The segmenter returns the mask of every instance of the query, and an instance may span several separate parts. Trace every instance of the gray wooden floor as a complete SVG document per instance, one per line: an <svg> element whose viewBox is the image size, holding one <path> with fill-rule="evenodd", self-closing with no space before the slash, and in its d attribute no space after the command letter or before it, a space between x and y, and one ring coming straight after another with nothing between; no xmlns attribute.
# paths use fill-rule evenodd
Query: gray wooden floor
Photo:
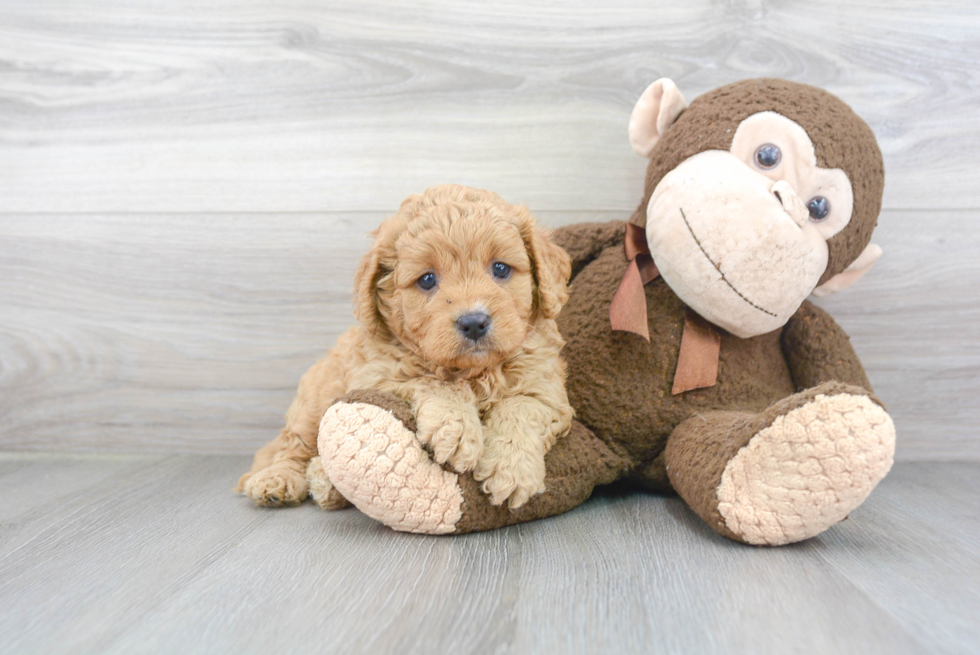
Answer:
<svg viewBox="0 0 980 655"><path fill-rule="evenodd" d="M862 507L824 535L796 546L768 549L737 545L713 534L677 499L622 492L601 494L573 512L552 519L488 533L456 537L413 536L391 532L355 510L325 513L310 505L281 510L257 509L228 490L247 459L236 456L71 456L20 454L0 456L0 609L0 653L342 653L409 652L550 653L967 653L980 651L980 512L980 464L901 463Z"/></svg>

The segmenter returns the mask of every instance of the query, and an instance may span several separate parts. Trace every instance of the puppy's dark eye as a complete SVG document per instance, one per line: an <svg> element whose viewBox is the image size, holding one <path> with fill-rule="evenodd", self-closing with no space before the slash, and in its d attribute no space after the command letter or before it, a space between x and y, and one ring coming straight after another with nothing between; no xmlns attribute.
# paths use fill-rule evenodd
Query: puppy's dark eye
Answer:
<svg viewBox="0 0 980 655"><path fill-rule="evenodd" d="M505 279L509 277L511 273L511 267L504 263L500 262L496 262L492 265L492 269L494 277L500 279Z"/></svg>
<svg viewBox="0 0 980 655"><path fill-rule="evenodd" d="M755 161L760 168L768 170L776 167L781 162L781 152L779 148L772 144L764 144L757 149L755 155Z"/></svg>
<svg viewBox="0 0 980 655"><path fill-rule="evenodd" d="M806 205L809 211L811 220L817 221L821 221L827 217L830 211L830 203L824 196L815 196L808 201Z"/></svg>
<svg viewBox="0 0 980 655"><path fill-rule="evenodd" d="M420 289L428 291L434 288L438 282L435 273L430 272L424 274L418 279L417 284Z"/></svg>

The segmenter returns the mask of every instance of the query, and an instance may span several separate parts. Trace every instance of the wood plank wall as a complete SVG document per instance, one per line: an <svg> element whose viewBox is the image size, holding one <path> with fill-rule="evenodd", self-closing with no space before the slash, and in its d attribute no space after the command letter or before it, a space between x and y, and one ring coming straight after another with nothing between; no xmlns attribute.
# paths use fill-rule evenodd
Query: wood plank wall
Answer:
<svg viewBox="0 0 980 655"><path fill-rule="evenodd" d="M0 0L0 449L248 453L276 431L299 376L349 323L353 266L368 244L366 234L407 195L438 183L455 182L493 189L512 202L526 202L546 225L627 217L640 199L644 162L630 151L624 130L633 102L649 81L672 77L689 99L720 84L748 77L777 76L821 86L846 99L874 128L884 152L888 183L876 239L886 256L860 285L823 303L848 330L878 392L897 418L900 459L980 458L980 183L980 14L973 0L930 2L731 1L497 2L314 2L307 0L171 0L141 6L98 0L80 4L66 0Z"/></svg>

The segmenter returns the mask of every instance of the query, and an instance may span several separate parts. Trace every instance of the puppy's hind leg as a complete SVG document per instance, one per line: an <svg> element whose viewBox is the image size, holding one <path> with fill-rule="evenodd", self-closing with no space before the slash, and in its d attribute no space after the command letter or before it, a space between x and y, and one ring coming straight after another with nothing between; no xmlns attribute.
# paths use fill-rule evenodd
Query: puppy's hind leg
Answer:
<svg viewBox="0 0 980 655"><path fill-rule="evenodd" d="M279 436L261 449L256 455L252 470L242 476L236 488L257 504L264 506L298 505L306 499L309 489L306 474L308 463L315 453L315 449L308 447L306 438L290 430L288 426L281 431ZM315 432L308 437L315 440Z"/></svg>
<svg viewBox="0 0 980 655"><path fill-rule="evenodd" d="M322 465L321 458L317 456L310 460L307 470L307 480L309 487L309 494L311 498L322 510L338 510L352 506L330 481Z"/></svg>
<svg viewBox="0 0 980 655"><path fill-rule="evenodd" d="M316 454L316 441L319 422L326 408L334 398L342 393L339 384L333 381L339 378L334 360L329 356L319 362L306 373L300 383L297 395L286 415L286 424L278 436L256 453L251 470L240 478L236 489L261 506L278 506L299 504L307 498L309 491L307 476L308 463Z"/></svg>

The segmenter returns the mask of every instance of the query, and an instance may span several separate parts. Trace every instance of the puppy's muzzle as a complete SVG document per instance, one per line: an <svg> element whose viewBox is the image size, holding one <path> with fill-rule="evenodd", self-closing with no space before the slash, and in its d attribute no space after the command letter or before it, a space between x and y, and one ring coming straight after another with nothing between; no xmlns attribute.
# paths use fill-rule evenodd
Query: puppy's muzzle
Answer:
<svg viewBox="0 0 980 655"><path fill-rule="evenodd" d="M480 312L463 315L456 320L456 325L457 329L463 336L472 341L475 342L482 338L489 330L491 323L491 318L487 313Z"/></svg>

